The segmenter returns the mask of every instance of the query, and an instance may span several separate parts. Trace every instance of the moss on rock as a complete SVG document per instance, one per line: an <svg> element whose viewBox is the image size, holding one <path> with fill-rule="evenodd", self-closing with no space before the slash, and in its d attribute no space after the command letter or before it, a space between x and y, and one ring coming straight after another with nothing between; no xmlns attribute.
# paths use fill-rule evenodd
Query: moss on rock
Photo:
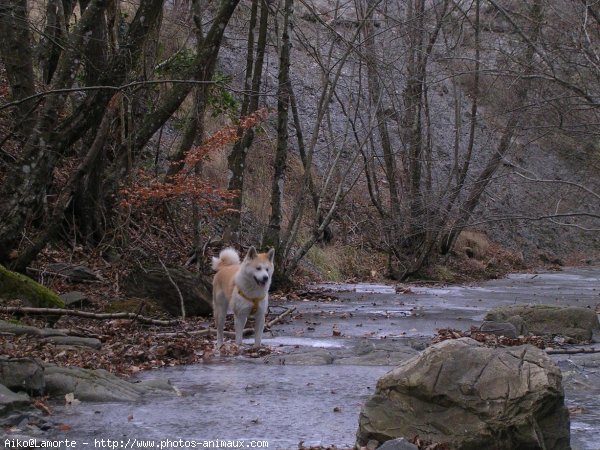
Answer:
<svg viewBox="0 0 600 450"><path fill-rule="evenodd" d="M61 298L54 292L24 275L11 271L0 265L0 299L19 299L24 301L35 307L50 308L64 308L65 306Z"/></svg>

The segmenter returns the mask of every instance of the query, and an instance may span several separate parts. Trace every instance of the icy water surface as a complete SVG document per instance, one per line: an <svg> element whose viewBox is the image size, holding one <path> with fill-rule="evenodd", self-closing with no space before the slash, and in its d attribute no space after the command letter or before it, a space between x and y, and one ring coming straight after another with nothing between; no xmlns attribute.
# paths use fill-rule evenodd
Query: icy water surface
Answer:
<svg viewBox="0 0 600 450"><path fill-rule="evenodd" d="M269 449L296 449L301 440L307 445L350 445L356 430L361 405L374 389L377 379L391 368L387 367L289 366L240 363L236 364L210 364L176 368L144 374L144 378L167 376L182 392L182 397L155 400L137 404L104 403L61 408L60 414L72 428L69 437L75 439L118 439L126 442L131 439L160 441L181 439L190 441L219 440L269 441Z"/></svg>

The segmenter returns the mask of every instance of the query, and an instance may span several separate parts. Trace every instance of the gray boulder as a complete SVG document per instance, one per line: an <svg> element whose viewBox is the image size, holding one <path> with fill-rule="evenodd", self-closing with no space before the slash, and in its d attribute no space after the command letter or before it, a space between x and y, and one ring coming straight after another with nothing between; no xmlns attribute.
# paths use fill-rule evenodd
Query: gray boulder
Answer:
<svg viewBox="0 0 600 450"><path fill-rule="evenodd" d="M517 321L522 320L529 332L536 335L563 336L569 338L571 342L586 342L592 340L593 333L599 329L598 317L592 309L579 307L566 307L543 305L516 305L508 307L495 309L486 315L485 320L501 322L505 321L513 323L518 329L520 325Z"/></svg>
<svg viewBox="0 0 600 450"><path fill-rule="evenodd" d="M42 365L32 358L12 358L0 357L0 383L13 391L23 391L33 395L42 395L45 389L44 368Z"/></svg>
<svg viewBox="0 0 600 450"><path fill-rule="evenodd" d="M67 263L54 263L49 265L45 268L50 272L58 274L72 281L78 282L85 281L101 281L102 277L87 266Z"/></svg>
<svg viewBox="0 0 600 450"><path fill-rule="evenodd" d="M43 341L56 345L72 346L77 347L86 347L98 350L101 348L101 341L95 338L84 337L74 336L50 336L43 339Z"/></svg>
<svg viewBox="0 0 600 450"><path fill-rule="evenodd" d="M377 448L377 450L418 450L418 447L410 442L404 438L396 438L398 439L388 440L384 444Z"/></svg>
<svg viewBox="0 0 600 450"><path fill-rule="evenodd" d="M356 445L358 449L371 440L382 442L399 437L411 437L418 435L424 439L448 443L453 450L471 450L491 448L498 450L536 449L557 450L570 450L569 416L564 401L561 373L546 353L532 346L523 346L507 348L488 348L469 338L449 340L434 345L385 375L378 381L376 393L365 404L360 414Z"/></svg>
<svg viewBox="0 0 600 450"><path fill-rule="evenodd" d="M517 328L511 322L506 322L484 321L480 327L480 331L483 332L493 334L499 336L503 336L509 338L515 338L518 336L517 332Z"/></svg>
<svg viewBox="0 0 600 450"><path fill-rule="evenodd" d="M91 302L86 294L80 291L71 291L66 293L60 295L60 296L64 303L67 308L80 308L85 306L89 306Z"/></svg>
<svg viewBox="0 0 600 450"><path fill-rule="evenodd" d="M334 360L334 357L330 351L320 348L315 348L297 353L293 353L285 355L277 355L275 354L265 357L265 364L282 365L302 365L306 366L319 365L325 365L332 364Z"/></svg>
<svg viewBox="0 0 600 450"><path fill-rule="evenodd" d="M73 393L75 398L82 401L119 402L137 401L146 396L170 393L172 396L178 393L172 386L170 390L164 385L169 382L133 383L124 380L102 369L95 370L72 367L61 367L49 365L45 369L46 392L52 396L63 396L69 393Z"/></svg>
<svg viewBox="0 0 600 450"><path fill-rule="evenodd" d="M21 393L17 393L13 392L4 385L0 384L0 415L4 415L14 410L19 409L25 408L30 406L30 400L27 394Z"/></svg>
<svg viewBox="0 0 600 450"><path fill-rule="evenodd" d="M49 328L40 328L19 324L14 323L2 320L0 320L0 333L4 334L23 335L43 337L48 336L64 336L66 335L64 331L59 329Z"/></svg>

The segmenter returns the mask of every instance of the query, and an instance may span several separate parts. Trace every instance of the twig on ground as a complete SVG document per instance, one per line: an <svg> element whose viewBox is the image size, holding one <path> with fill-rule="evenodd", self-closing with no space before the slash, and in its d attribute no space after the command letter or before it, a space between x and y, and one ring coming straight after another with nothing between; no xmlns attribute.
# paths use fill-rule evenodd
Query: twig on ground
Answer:
<svg viewBox="0 0 600 450"><path fill-rule="evenodd" d="M286 317L296 310L296 307L292 307L287 309L284 312L273 319L266 324L266 328L269 328L276 324L280 322Z"/></svg>
<svg viewBox="0 0 600 450"><path fill-rule="evenodd" d="M179 287L176 282L172 278L168 269L165 265L160 257L159 256L159 261L163 268L167 276L171 283L175 288L177 292L180 299L181 313L182 319L186 318L185 304L183 296Z"/></svg>
<svg viewBox="0 0 600 450"><path fill-rule="evenodd" d="M43 275L41 276L48 275L53 276L70 280L73 280L73 276L66 274L46 270L38 269L30 267L26 267L26 272L32 273L37 273ZM81 278L77 278L77 283L86 283L93 284L102 283L105 281L99 280L85 279Z"/></svg>
<svg viewBox="0 0 600 450"><path fill-rule="evenodd" d="M96 313L85 311L56 308L13 307L3 306L0 308L0 312L11 313L16 313L28 315L63 315L81 317L99 320L114 319L134 319L142 323L147 324L163 326L171 326L179 324L180 320L163 320L150 318L133 313L121 312L123 313Z"/></svg>

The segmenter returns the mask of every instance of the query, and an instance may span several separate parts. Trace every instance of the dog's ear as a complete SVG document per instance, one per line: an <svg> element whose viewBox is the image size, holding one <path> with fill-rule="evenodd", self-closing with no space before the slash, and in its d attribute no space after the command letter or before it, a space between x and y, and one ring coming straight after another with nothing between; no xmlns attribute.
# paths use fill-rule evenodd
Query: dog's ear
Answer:
<svg viewBox="0 0 600 450"><path fill-rule="evenodd" d="M274 248L270 248L267 254L268 257L270 262L273 263L274 259L275 250Z"/></svg>
<svg viewBox="0 0 600 450"><path fill-rule="evenodd" d="M251 246L248 250L247 254L246 255L246 259L251 260L256 258L257 254L257 252L254 246Z"/></svg>

